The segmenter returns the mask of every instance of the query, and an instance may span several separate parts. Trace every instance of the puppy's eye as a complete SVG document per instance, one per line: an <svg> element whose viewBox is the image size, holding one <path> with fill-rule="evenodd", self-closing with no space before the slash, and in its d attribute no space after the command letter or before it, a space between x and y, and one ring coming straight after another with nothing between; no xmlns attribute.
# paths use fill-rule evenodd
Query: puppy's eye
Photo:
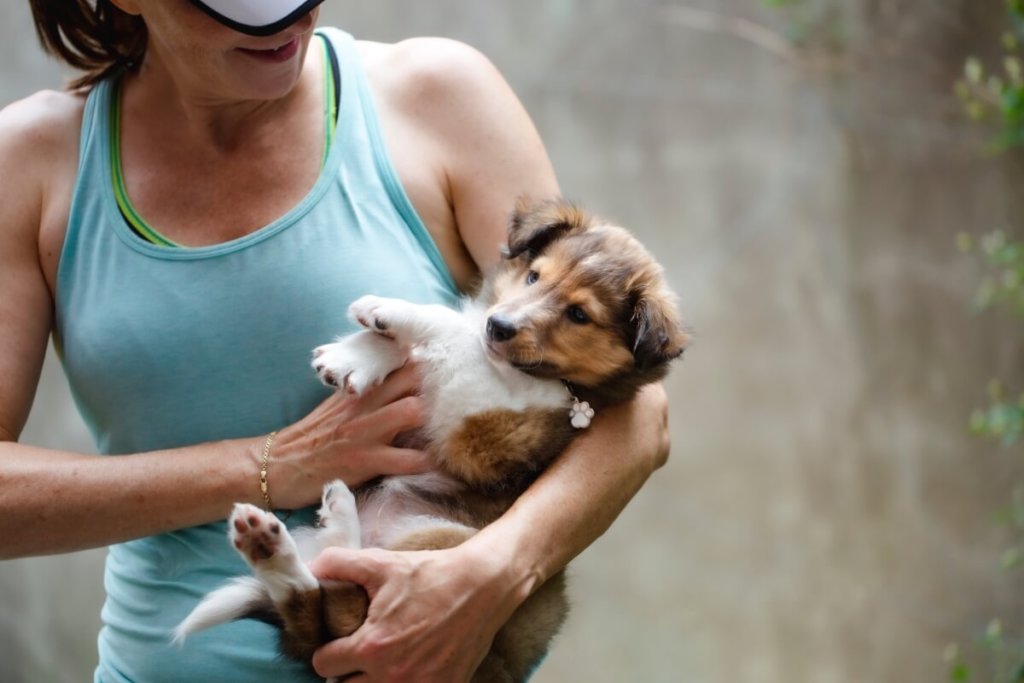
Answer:
<svg viewBox="0 0 1024 683"><path fill-rule="evenodd" d="M590 322L590 318L582 308L576 305L567 307L566 314L570 321L577 324L585 324Z"/></svg>
<svg viewBox="0 0 1024 683"><path fill-rule="evenodd" d="M538 281L539 277L539 272L531 270L528 273L525 281L527 285L531 285Z"/></svg>

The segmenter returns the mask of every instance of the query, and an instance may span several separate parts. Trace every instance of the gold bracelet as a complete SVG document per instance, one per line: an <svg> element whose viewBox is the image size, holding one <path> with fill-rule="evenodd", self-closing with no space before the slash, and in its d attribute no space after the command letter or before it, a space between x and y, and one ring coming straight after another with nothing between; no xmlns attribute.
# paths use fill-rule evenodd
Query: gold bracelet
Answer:
<svg viewBox="0 0 1024 683"><path fill-rule="evenodd" d="M265 507L268 511L273 511L273 505L269 494L268 477L268 471L270 451L272 443L277 433L276 429L268 435L263 446L261 465L259 476L260 489L264 499Z"/></svg>

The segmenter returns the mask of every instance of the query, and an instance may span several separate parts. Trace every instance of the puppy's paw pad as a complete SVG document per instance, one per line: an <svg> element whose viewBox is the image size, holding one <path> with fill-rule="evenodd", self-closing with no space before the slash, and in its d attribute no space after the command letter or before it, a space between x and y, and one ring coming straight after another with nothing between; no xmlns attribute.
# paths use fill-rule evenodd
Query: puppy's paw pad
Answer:
<svg viewBox="0 0 1024 683"><path fill-rule="evenodd" d="M239 553L252 565L269 560L278 555L285 548L283 540L287 537L282 524L274 515L255 506L247 504L237 504L229 520L229 532L232 543Z"/></svg>

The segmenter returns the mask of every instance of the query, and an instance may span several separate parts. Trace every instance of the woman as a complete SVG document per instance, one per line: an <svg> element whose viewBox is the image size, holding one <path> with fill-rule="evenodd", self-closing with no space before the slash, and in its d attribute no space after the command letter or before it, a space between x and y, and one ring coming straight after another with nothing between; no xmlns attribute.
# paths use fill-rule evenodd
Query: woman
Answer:
<svg viewBox="0 0 1024 683"><path fill-rule="evenodd" d="M207 590L246 570L225 541L223 519L234 501L273 505L290 526L305 523L325 481L341 476L351 487L381 474L413 473L429 467L423 454L390 446L395 435L422 423L412 370L400 370L377 390L358 400L325 393L308 367L309 349L345 331L342 314L349 300L366 292L449 304L498 258L505 218L516 196L548 197L559 191L539 137L515 96L487 60L463 44L419 38L393 45L357 42L335 29L314 34L319 1L261 3L124 0L31 1L37 28L47 47L88 74L70 91L37 93L0 111L0 373L0 530L5 558L110 545L97 681L303 680L309 673L275 658L271 629L254 622L235 622L190 639L183 652L168 647L167 633ZM359 581L372 596L369 619L353 636L324 645L313 661L318 674L370 681L457 681L469 678L496 631L522 600L602 533L668 452L665 393L656 387L600 417L504 517L461 546L443 552L328 551L312 564L319 577ZM58 452L18 444L52 332L74 394L103 456Z"/></svg>

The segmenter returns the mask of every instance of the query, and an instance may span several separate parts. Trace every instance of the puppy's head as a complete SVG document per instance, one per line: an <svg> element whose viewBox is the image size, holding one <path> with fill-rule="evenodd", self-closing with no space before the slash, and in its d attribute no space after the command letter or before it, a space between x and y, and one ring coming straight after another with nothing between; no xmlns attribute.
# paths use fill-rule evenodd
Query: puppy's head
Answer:
<svg viewBox="0 0 1024 683"><path fill-rule="evenodd" d="M665 284L661 267L628 231L593 218L577 207L560 200L531 205L520 201L511 220L505 260L493 279L489 297L486 336L490 354L532 375L566 380L581 388L607 390L618 399L628 398L639 386L664 376L668 362L681 354L689 340L675 307L675 298Z"/></svg>

